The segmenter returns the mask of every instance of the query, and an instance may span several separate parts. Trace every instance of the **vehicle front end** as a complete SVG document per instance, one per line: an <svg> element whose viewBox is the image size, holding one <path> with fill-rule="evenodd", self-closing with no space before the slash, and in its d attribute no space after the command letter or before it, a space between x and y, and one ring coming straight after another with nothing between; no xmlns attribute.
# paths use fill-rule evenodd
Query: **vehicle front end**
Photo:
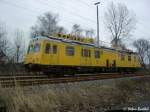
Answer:
<svg viewBox="0 0 150 112"><path fill-rule="evenodd" d="M26 69L30 70L34 70L39 71L40 69L41 58L42 54L41 50L42 46L42 41L41 41L37 39L38 40L31 40L29 44L28 51L27 49L27 54L25 55L24 64Z"/></svg>

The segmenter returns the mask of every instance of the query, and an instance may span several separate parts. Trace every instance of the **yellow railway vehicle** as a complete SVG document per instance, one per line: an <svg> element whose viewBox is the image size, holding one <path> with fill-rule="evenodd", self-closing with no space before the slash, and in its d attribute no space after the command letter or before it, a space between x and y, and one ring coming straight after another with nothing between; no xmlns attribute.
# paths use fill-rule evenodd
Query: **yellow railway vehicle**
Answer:
<svg viewBox="0 0 150 112"><path fill-rule="evenodd" d="M49 36L50 37L39 37L34 39L30 41L29 46L24 62L26 68L30 70L35 70L52 73L57 72L63 73L74 72L78 73L79 71L80 73L87 72L111 72L134 71L140 68L141 66L138 57L137 53L129 51L125 51L117 50L112 48L100 47L96 47L94 44L90 43L78 42L80 41L66 39L62 38L57 38Z"/></svg>

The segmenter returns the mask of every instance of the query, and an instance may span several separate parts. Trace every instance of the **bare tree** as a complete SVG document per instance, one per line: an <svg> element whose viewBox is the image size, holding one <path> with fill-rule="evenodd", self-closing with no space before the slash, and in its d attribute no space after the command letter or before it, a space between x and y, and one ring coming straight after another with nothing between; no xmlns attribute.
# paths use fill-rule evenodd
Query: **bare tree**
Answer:
<svg viewBox="0 0 150 112"><path fill-rule="evenodd" d="M46 34L50 35L54 33L63 33L67 31L62 27L58 25L58 15L48 12L43 15L38 17L37 23L33 26L31 28L31 37L33 37L38 34L38 35L42 35L43 33Z"/></svg>
<svg viewBox="0 0 150 112"><path fill-rule="evenodd" d="M6 57L7 56L8 42L7 37L7 33L5 29L5 25L1 23L0 24L0 56L1 60L0 58L1 61L3 57L4 59L4 55Z"/></svg>
<svg viewBox="0 0 150 112"><path fill-rule="evenodd" d="M145 66L147 63L146 59L147 61L146 57L147 59L147 54L149 57L150 45L150 44L148 40L142 39L141 39L134 41L134 43L133 44L137 51L139 55L141 62L141 63L145 68Z"/></svg>
<svg viewBox="0 0 150 112"><path fill-rule="evenodd" d="M149 47L147 51L148 64L149 66L148 66L150 70L150 45L149 46Z"/></svg>
<svg viewBox="0 0 150 112"><path fill-rule="evenodd" d="M25 48L25 44L23 38L23 32L21 30L17 29L14 34L15 38L14 38L15 52L15 60L18 64L19 62L20 61L23 59Z"/></svg>
<svg viewBox="0 0 150 112"><path fill-rule="evenodd" d="M134 29L136 21L135 18L135 16L129 12L128 8L123 4L114 5L113 1L109 6L106 12L105 13L105 23L107 28L111 35L112 39L112 41L115 41L116 46L121 38L122 38L126 37L130 35L132 30Z"/></svg>
<svg viewBox="0 0 150 112"><path fill-rule="evenodd" d="M83 29L79 26L81 25L75 24L72 26L72 32L70 33L76 36L80 36L79 37L82 35L83 31Z"/></svg>
<svg viewBox="0 0 150 112"><path fill-rule="evenodd" d="M63 33L63 34L67 33L67 31L64 27L58 26L57 29L57 31L55 32L59 33Z"/></svg>

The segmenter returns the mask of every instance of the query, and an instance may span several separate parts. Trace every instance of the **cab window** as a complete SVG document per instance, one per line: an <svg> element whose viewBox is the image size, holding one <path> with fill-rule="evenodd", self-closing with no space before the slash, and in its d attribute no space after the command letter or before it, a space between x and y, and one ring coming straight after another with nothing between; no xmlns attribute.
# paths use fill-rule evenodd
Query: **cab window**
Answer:
<svg viewBox="0 0 150 112"><path fill-rule="evenodd" d="M69 56L74 56L74 47L70 46L67 46L66 49L66 55Z"/></svg>
<svg viewBox="0 0 150 112"><path fill-rule="evenodd" d="M34 52L39 52L40 50L40 44L38 43L37 42L34 46Z"/></svg>
<svg viewBox="0 0 150 112"><path fill-rule="evenodd" d="M51 47L49 43L47 45L46 43L45 52L47 54L49 54L51 50Z"/></svg>

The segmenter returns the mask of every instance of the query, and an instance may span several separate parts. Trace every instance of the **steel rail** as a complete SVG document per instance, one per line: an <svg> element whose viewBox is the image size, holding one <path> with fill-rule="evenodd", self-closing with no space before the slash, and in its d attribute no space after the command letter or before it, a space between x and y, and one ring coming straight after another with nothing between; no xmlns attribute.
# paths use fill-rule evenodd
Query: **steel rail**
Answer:
<svg viewBox="0 0 150 112"><path fill-rule="evenodd" d="M127 74L111 73L98 73L100 74L88 75L83 75L85 76L81 75L75 76L63 77L55 78L51 78L44 76L19 76L21 77L17 76L13 76L9 77L10 76L4 77L0 77L0 83L1 87L7 88L6 87L24 86L32 86L37 85L50 84L67 83L75 82L88 81L96 80L113 79L117 78L134 77L142 77L146 75L142 74Z"/></svg>

